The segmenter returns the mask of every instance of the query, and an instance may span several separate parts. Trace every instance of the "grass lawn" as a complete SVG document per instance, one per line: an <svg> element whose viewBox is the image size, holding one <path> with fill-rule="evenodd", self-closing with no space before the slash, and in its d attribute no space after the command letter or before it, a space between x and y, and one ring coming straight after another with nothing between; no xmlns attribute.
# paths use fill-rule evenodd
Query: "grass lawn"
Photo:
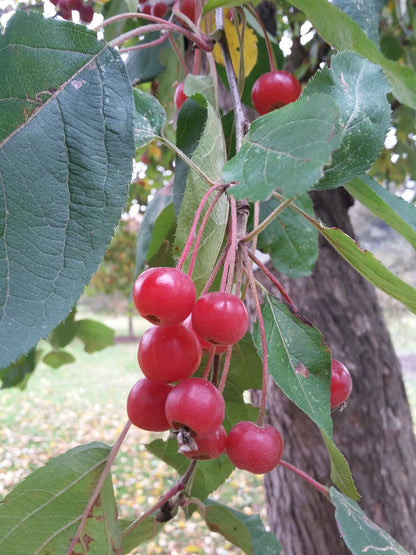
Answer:
<svg viewBox="0 0 416 555"><path fill-rule="evenodd" d="M29 382L26 390L8 389L1 391L2 423L0 430L0 498L31 471L43 464L49 459L77 445L97 441L112 444L126 422L125 401L130 388L140 377L136 359L137 345L133 343L119 343L102 351L91 354L84 353L81 342L75 342L69 347L77 362L54 370L41 363ZM113 479L121 518L135 518L150 507L169 487L176 478L174 471L146 452L144 444L161 435L131 429L113 468ZM209 532L204 523L195 515L188 521L180 516L166 526L164 532L153 541L139 548L136 553L145 554L214 554L223 555L242 552L229 544L220 536ZM261 477L236 470L220 490L221 501L247 514L258 513L265 517L264 501ZM405 374L406 385L414 414L416 417L416 372ZM127 319L109 318L105 322L114 327L118 334L127 335ZM139 321L135 321L135 333L142 333L144 329Z"/></svg>

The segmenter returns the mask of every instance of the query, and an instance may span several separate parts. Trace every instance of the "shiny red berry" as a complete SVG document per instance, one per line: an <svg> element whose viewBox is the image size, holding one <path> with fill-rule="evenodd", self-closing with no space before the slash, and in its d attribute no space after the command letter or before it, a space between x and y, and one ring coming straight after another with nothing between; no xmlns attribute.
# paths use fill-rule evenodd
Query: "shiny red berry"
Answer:
<svg viewBox="0 0 416 555"><path fill-rule="evenodd" d="M202 349L202 351L208 352L213 346L213 344L207 341L202 338L197 334L195 335L197 336ZM183 323L184 326L196 333L192 325L192 317L190 314ZM222 353L226 351L228 346L226 345L219 345L215 346L215 353L217 354Z"/></svg>
<svg viewBox="0 0 416 555"><path fill-rule="evenodd" d="M165 413L168 420L173 428L178 430L184 428L189 431L192 436L203 436L215 432L222 423L225 415L225 405L223 397L215 386L210 382L202 378L190 378L182 381L176 385L168 396L165 407Z"/></svg>
<svg viewBox="0 0 416 555"><path fill-rule="evenodd" d="M157 382L173 382L190 377L198 368L201 361L202 353L198 339L195 333L181 325L175 326L156 326L149 329L144 333L140 341L138 351L138 359L139 365L144 375L151 380Z"/></svg>
<svg viewBox="0 0 416 555"><path fill-rule="evenodd" d="M163 267L151 268L139 275L134 284L133 291L133 301L140 315L152 323L161 326L171 326L183 322L190 313L195 302L196 296L195 285L189 276L177 268Z"/></svg>
<svg viewBox="0 0 416 555"><path fill-rule="evenodd" d="M175 90L174 97L174 101L176 106L178 110L180 109L182 105L187 99L188 98L183 91L184 86L184 82L180 82L177 86Z"/></svg>
<svg viewBox="0 0 416 555"><path fill-rule="evenodd" d="M197 460L206 460L215 459L225 452L227 438L225 430L223 426L220 426L216 431L204 436L196 436L186 441L179 443L179 451L187 457L187 458Z"/></svg>
<svg viewBox="0 0 416 555"><path fill-rule="evenodd" d="M263 115L275 109L279 108L297 100L301 93L301 84L294 75L286 71L280 70L275 70L264 74L257 79L252 89L251 96L252 103L257 112L261 115Z"/></svg>
<svg viewBox="0 0 416 555"><path fill-rule="evenodd" d="M222 345L231 345L236 343L246 334L248 327L248 314L244 304L239 297L225 292L212 292L201 296L195 304L192 310L192 325L195 332L201 337L210 343Z"/></svg>
<svg viewBox="0 0 416 555"><path fill-rule="evenodd" d="M228 434L226 451L231 462L238 468L257 474L262 474L270 471L279 463L283 449L283 441L280 434L275 428L270 425L260 427L253 422L245 421L241 421L234 426Z"/></svg>
<svg viewBox="0 0 416 555"><path fill-rule="evenodd" d="M174 386L153 382L144 377L136 383L132 388L128 396L127 403L127 411L128 417L132 424L143 430L152 431L164 431L169 429L170 425L165 416L165 405L167 397Z"/></svg>
<svg viewBox="0 0 416 555"><path fill-rule="evenodd" d="M330 404L332 409L341 406L349 397L352 390L352 381L351 376L344 364L337 360L332 359L331 366L331 375L330 398Z"/></svg>

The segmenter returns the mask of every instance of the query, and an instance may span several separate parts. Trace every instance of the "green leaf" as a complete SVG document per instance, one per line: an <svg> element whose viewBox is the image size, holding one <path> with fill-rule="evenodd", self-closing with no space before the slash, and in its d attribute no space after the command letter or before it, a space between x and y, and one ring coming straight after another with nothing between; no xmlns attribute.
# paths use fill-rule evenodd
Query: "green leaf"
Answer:
<svg viewBox="0 0 416 555"><path fill-rule="evenodd" d="M416 313L416 290L408 284L404 282L393 274L380 262L375 258L371 252L360 248L356 241L351 238L338 228L328 228L319 222L315 222L317 229L340 254L366 279L388 295L398 300L411 311Z"/></svg>
<svg viewBox="0 0 416 555"><path fill-rule="evenodd" d="M126 66L130 81L136 83L142 83L151 81L160 75L165 70L165 66L162 62L161 57L169 43L162 43L149 48L140 49L129 53L126 63ZM146 33L144 37L139 43L144 44L157 40L161 35L157 32L153 33Z"/></svg>
<svg viewBox="0 0 416 555"><path fill-rule="evenodd" d="M103 4L102 14L105 20L109 19L111 17L124 13L134 12L138 9L135 0L110 0ZM108 42L122 34L124 29L130 22L125 19L121 19L110 24L107 24L104 28L104 39Z"/></svg>
<svg viewBox="0 0 416 555"><path fill-rule="evenodd" d="M342 136L342 129L340 125L340 112L336 102L327 94L316 94L310 97L302 97L297 101L263 116L253 122L249 131L243 140L243 144L239 153L224 166L223 175L225 182L236 181L240 183L230 188L228 192L238 199L248 197L251 201L266 200L276 188L281 189L287 198L311 189L323 175L323 168L330 162L333 151L339 147Z"/></svg>
<svg viewBox="0 0 416 555"><path fill-rule="evenodd" d="M62 350L53 350L43 357L43 362L52 368L56 369L65 364L69 364L75 362L75 357L70 353L66 351Z"/></svg>
<svg viewBox="0 0 416 555"><path fill-rule="evenodd" d="M327 445L331 463L331 478L340 489L353 498L357 498L358 494L354 485L348 464L332 440L332 423L329 399L330 391L331 359L328 347L323 342L322 334L300 315L291 311L287 305L281 303L275 298L265 294L265 302L262 308L268 351L269 372L276 383L287 397L291 400L319 427ZM261 354L261 339L257 323L254 328L253 339L257 349Z"/></svg>
<svg viewBox="0 0 416 555"><path fill-rule="evenodd" d="M411 68L403 66L384 57L376 45L357 24L337 7L326 0L292 0L292 5L301 10L311 22L317 31L330 45L339 50L352 50L376 64L382 68L392 87L393 93L400 102L416 108L416 74Z"/></svg>
<svg viewBox="0 0 416 555"><path fill-rule="evenodd" d="M168 185L157 191L151 201L148 205L138 232L136 247L136 260L135 275L137 276L144 268L145 263L148 259L148 253L150 244L158 239L162 242L165 236L165 231L159 234L158 218L162 215L164 211L172 202L172 186Z"/></svg>
<svg viewBox="0 0 416 555"><path fill-rule="evenodd" d="M214 86L212 77L208 76L188 74L184 82L184 93L189 97L201 95L206 99L213 108L215 108L216 104Z"/></svg>
<svg viewBox="0 0 416 555"><path fill-rule="evenodd" d="M279 271L290 277L295 278L310 275L318 255L318 234L314 227L289 205L267 227L258 237L257 247L262 251L270 254L273 265ZM278 200L272 198L260 204L260 222L268 216L281 204ZM294 202L309 214L314 215L312 203L308 195L304 194L297 198Z"/></svg>
<svg viewBox="0 0 416 555"><path fill-rule="evenodd" d="M173 203L170 203L161 213L158 217L155 223L154 230L147 255L148 261L150 266L174 266L174 260L172 255L173 245L175 240L176 222Z"/></svg>
<svg viewBox="0 0 416 555"><path fill-rule="evenodd" d="M368 175L365 174L345 185L348 192L367 208L376 216L381 219L403 236L412 246L416 251L416 207L390 192L379 184Z"/></svg>
<svg viewBox="0 0 416 555"><path fill-rule="evenodd" d="M227 220L228 204L227 198L223 194L212 210L203 234L192 276L198 293L201 291L211 274L223 242ZM214 182L221 182L221 171L225 162L225 143L223 135L221 122L213 108L207 103L207 118L204 131L192 156L192 161ZM186 182L186 189L183 197L179 215L175 247L176 254L181 253L185 245L195 214L204 195L210 186L197 174L193 170L189 170ZM201 221L213 197L212 194L203 211ZM189 257L183 268L185 272L189 264Z"/></svg>
<svg viewBox="0 0 416 555"><path fill-rule="evenodd" d="M176 145L184 154L191 158L194 152L197 147L206 126L208 114L207 109L192 100L187 100L183 105L179 113L177 122ZM187 164L177 155L175 162L174 193L174 198L175 214L178 216L185 191L187 178L189 169Z"/></svg>
<svg viewBox="0 0 416 555"><path fill-rule="evenodd" d="M122 520L119 522L122 530L123 553L131 553L135 548L143 543L152 539L163 529L164 523L158 522L154 517L148 517L142 521L130 532L129 532L124 536L125 531L132 521Z"/></svg>
<svg viewBox="0 0 416 555"><path fill-rule="evenodd" d="M88 353L90 353L101 350L114 344L115 331L101 322L90 319L83 319L76 322L76 335L84 344L84 350Z"/></svg>
<svg viewBox="0 0 416 555"><path fill-rule="evenodd" d="M205 502L205 510L198 509L210 530L220 534L229 541L240 548L246 555L277 555L281 553L282 547L280 543L274 535L266 530L262 521L259 515L247 515L218 503L209 500Z"/></svg>
<svg viewBox="0 0 416 555"><path fill-rule="evenodd" d="M341 186L370 168L379 155L384 143L391 119L391 110L386 98L388 90L388 85L380 68L367 60L351 52L344 52L331 57L331 68L326 67L315 74L314 78L309 81L303 94L308 95L323 92L332 96L340 108L343 127L342 132L342 141L339 149L334 153L332 162L325 170L325 175L317 185L315 189L327 189Z"/></svg>
<svg viewBox="0 0 416 555"><path fill-rule="evenodd" d="M385 531L373 522L365 515L356 502L349 499L334 488L330 488L330 498L336 509L335 516L340 532L344 541L353 554L361 554L378 555L381 553L388 555L409 555L409 553L401 546Z"/></svg>
<svg viewBox="0 0 416 555"><path fill-rule="evenodd" d="M0 237L0 280L6 285L0 289L0 303L3 307L0 323L0 368L8 365L33 346L67 316L97 268L106 250L127 197L127 187L130 182L134 142L133 137L133 102L130 84L123 64L117 52L96 39L84 26L44 19L37 14L17 12L0 38L0 73L9 77L0 86L0 158Z"/></svg>
<svg viewBox="0 0 416 555"><path fill-rule="evenodd" d="M251 334L247 333L244 337L238 344L234 346L226 383L223 394L226 405L226 414L223 425L228 432L233 425L243 420L255 421L258 413L258 409L244 401L243 395L245 391L252 389L261 389L262 385L262 364L252 340Z"/></svg>
<svg viewBox="0 0 416 555"><path fill-rule="evenodd" d="M0 553L28 553L53 554L66 553L81 520L83 511L88 503L106 462L110 448L102 443L93 443L71 449L64 454L52 459L44 466L35 471L16 486L0 505ZM89 539L89 552L94 554L117 553L121 546L121 536L117 520L117 512L110 475L109 474L83 530L82 536ZM83 551L82 546L78 543L75 551Z"/></svg>
<svg viewBox="0 0 416 555"><path fill-rule="evenodd" d="M40 352L35 346L26 354L21 356L15 362L0 370L0 378L2 381L1 389L18 386L21 390L25 389L27 383L35 368L40 357Z"/></svg>
<svg viewBox="0 0 416 555"><path fill-rule="evenodd" d="M348 463L341 452L332 440L327 436L323 430L320 430L329 453L331 465L330 475L332 482L346 495L353 500L357 500L361 497L356 488Z"/></svg>
<svg viewBox="0 0 416 555"><path fill-rule="evenodd" d="M62 348L66 346L72 341L75 336L76 332L76 327L75 318L76 310L77 309L73 308L68 315L66 319L61 322L52 330L47 339L48 341L54 349Z"/></svg>
<svg viewBox="0 0 416 555"><path fill-rule="evenodd" d="M372 0L368 0L364 3L360 0L333 0L333 4L336 6L358 24L358 25L375 44L378 44L379 19L381 7L384 0Z"/></svg>
<svg viewBox="0 0 416 555"><path fill-rule="evenodd" d="M163 108L155 97L138 89L133 89L135 108L135 124L134 129L135 143L137 148L144 146L161 135L162 129L166 120L166 114Z"/></svg>
<svg viewBox="0 0 416 555"><path fill-rule="evenodd" d="M330 416L330 405L329 401L331 356L328 348L324 343L321 332L297 314L292 312L287 305L280 302L274 297L265 294L265 301L262 307L262 312L266 334L268 350L269 372L277 384L285 394L289 398L315 422L328 436L332 438L332 420ZM254 343L261 354L261 339L257 324L253 336Z"/></svg>
<svg viewBox="0 0 416 555"><path fill-rule="evenodd" d="M195 497L203 501L224 482L234 469L234 467L225 454L216 459L210 460L198 461L192 483L190 494L191 497ZM166 441L158 439L146 445L146 449L151 453L172 467L176 469L179 474L183 475L191 462L185 456L178 451L177 441L173 438Z"/></svg>

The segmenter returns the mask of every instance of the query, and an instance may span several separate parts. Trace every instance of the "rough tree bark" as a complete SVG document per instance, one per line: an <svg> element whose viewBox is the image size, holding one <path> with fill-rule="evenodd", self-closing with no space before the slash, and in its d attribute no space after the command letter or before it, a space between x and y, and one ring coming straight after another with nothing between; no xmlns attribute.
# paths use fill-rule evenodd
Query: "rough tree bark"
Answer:
<svg viewBox="0 0 416 555"><path fill-rule="evenodd" d="M344 362L351 371L354 384L352 396L345 410L334 414L334 440L349 461L358 490L362 496L361 507L369 517L389 532L394 538L411 552L416 545L416 444L399 362L395 354L372 286L359 275L323 239L318 261L311 277L294 280L278 276L299 310L321 330L333 356ZM284 546L284 553L291 555L335 555L349 553L342 541L334 520L333 508L323 496L286 469L279 467L265 476L266 496L270 526ZM280 430L285 440L284 458L309 473L317 480L325 483L329 476L328 457L321 437L314 424L307 418L273 386L269 392L268 415L270 422ZM327 225L339 227L352 236L353 232L348 214L349 198L342 189L314 194L314 201L317 214Z"/></svg>

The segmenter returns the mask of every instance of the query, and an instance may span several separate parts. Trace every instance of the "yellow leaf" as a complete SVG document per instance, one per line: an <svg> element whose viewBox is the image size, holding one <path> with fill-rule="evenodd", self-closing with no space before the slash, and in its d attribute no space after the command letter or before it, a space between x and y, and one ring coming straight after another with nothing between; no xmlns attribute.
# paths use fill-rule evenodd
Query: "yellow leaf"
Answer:
<svg viewBox="0 0 416 555"><path fill-rule="evenodd" d="M245 26L243 39L244 49L244 76L247 77L257 63L258 50L257 52L257 36L251 28ZM230 22L226 15L227 10L224 10L224 29L228 43L234 71L237 76L239 74L240 54L240 46L234 22ZM224 62L220 48L216 43L213 53L215 61L220 64L224 65ZM240 34L242 30L242 26L240 24Z"/></svg>

